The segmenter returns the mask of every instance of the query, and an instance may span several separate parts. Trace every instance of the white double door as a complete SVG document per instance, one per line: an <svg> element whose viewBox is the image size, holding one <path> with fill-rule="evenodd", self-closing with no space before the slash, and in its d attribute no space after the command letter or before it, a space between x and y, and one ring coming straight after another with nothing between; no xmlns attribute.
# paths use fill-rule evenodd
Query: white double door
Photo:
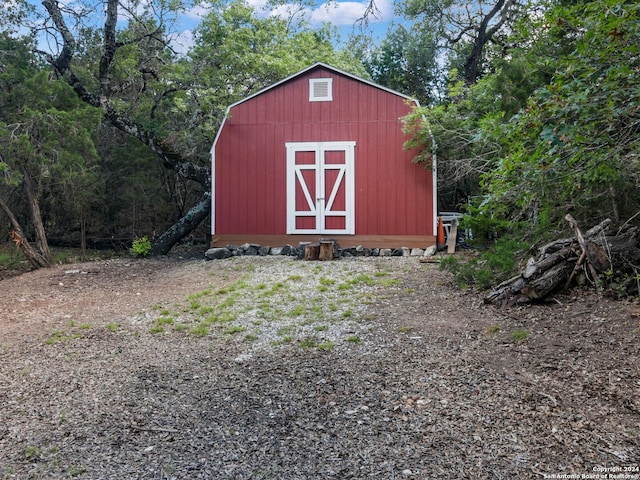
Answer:
<svg viewBox="0 0 640 480"><path fill-rule="evenodd" d="M355 142L344 141L342 142L298 142L286 143L287 159L287 234L354 234L355 229L354 216L354 160Z"/></svg>

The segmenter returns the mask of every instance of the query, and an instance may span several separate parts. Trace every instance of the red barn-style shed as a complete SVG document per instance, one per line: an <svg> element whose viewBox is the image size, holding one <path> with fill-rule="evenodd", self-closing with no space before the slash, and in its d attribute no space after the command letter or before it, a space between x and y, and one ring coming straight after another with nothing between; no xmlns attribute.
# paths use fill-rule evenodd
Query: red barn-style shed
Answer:
<svg viewBox="0 0 640 480"><path fill-rule="evenodd" d="M426 247L435 244L436 214L436 181L432 172L411 161L416 152L404 151L403 145L407 138L402 129L402 119L418 103L405 96L321 63L317 63L230 106L212 147L212 245L253 243L274 246L331 238L344 247Z"/></svg>

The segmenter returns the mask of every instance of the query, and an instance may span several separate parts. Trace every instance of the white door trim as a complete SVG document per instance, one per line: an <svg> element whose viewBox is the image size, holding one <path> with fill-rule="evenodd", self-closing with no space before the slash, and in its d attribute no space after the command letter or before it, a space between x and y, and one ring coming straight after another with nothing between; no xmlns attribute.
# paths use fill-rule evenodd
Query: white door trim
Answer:
<svg viewBox="0 0 640 480"><path fill-rule="evenodd" d="M355 150L356 143L352 141L341 141L337 142L286 142L287 180L287 234L355 234L355 227L354 209L355 203L355 180L354 176ZM325 170L338 170L337 178L329 193L329 198L324 198L325 188ZM338 151L345 153L345 164L326 164L325 159L325 152ZM345 229L328 229L325 225L325 219L332 216L343 216L345 220ZM316 198L312 197L303 177L303 170L313 170L316 190ZM315 162L311 164L296 165L296 152L314 152ZM296 211L296 185L300 185L307 203L308 210ZM305 217L315 217L315 228L304 229L296 228L296 218ZM341 185L344 185L345 199L345 210L333 210L333 205Z"/></svg>

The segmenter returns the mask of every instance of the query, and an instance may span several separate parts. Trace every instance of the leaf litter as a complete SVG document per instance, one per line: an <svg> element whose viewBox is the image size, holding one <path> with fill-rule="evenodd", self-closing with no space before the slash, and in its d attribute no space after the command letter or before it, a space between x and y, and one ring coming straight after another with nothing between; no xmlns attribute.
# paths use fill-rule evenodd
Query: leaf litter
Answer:
<svg viewBox="0 0 640 480"><path fill-rule="evenodd" d="M576 290L547 303L505 310L483 305L479 293L455 287L448 273L412 258L357 258L326 262L306 262L287 258L249 257L211 262L170 257L162 260L109 260L41 270L1 281L0 323L0 478L185 479L544 478L551 475L591 474L598 469L627 468L630 476L640 461L640 384L639 363L640 307L635 303L605 299L590 291ZM195 334L193 328L204 321L208 330ZM277 283L285 286L265 296Z"/></svg>

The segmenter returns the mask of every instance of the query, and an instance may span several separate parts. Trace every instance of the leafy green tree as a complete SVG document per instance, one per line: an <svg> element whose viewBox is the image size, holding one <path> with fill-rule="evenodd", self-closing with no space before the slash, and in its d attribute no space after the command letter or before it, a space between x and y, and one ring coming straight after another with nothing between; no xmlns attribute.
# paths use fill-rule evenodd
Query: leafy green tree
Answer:
<svg viewBox="0 0 640 480"><path fill-rule="evenodd" d="M635 213L640 206L637 190L640 174L638 128L640 124L640 76L640 7L637 3L620 0L595 0L589 2L566 5L560 4L549 10L544 20L549 38L569 46L558 58L546 58L554 66L554 74L549 84L536 91L525 108L506 126L502 139L505 153L492 170L485 173L483 181L491 200L489 208L500 208L507 211L510 218L532 220L544 229L557 227L567 212L586 225L594 224L606 216L618 221Z"/></svg>
<svg viewBox="0 0 640 480"><path fill-rule="evenodd" d="M530 7L528 0L406 0L399 6L404 14L415 23L420 25L420 32L429 32L440 40L440 51L441 59L448 59L448 67L457 69L467 85L473 85L489 68L487 54L488 46L493 45L503 46L515 24L529 12Z"/></svg>
<svg viewBox="0 0 640 480"><path fill-rule="evenodd" d="M79 102L68 86L61 82L49 80L47 71L37 64L30 52L31 45L28 41L18 40L4 34L0 38L0 49L3 53L3 68L0 74L0 90L2 94L2 108L0 112L0 132L1 158L4 175L2 181L4 198L0 197L0 206L11 222L13 231L12 236L34 267L50 265L51 260L46 231L46 222L55 223L55 215L49 215L45 220L41 206L56 188L62 188L66 194L73 196L86 191L86 182L90 181L87 171L97 159L94 140L95 129L100 119L98 112ZM24 192L24 196L15 195L18 187ZM31 245L28 237L35 239L35 246Z"/></svg>
<svg viewBox="0 0 640 480"><path fill-rule="evenodd" d="M210 200L209 147L227 105L315 61L322 60L353 70L353 55L334 51L331 29L311 31L302 24L292 29L292 24L275 18L259 19L244 2L216 2L196 34L196 47L187 56L179 57L172 52L169 40L170 19L187 7L184 3L156 0L138 5L121 4L116 0L106 0L103 11L77 9L71 10L52 0L43 0L48 18L45 25L54 25L50 31L60 48L52 54L43 52L56 73L70 85L81 100L102 110L103 118L115 128L140 141L163 166L174 173L174 185L185 184L187 209L179 208L182 217L153 240L153 254L165 254L178 241L190 233L204 220L209 218ZM123 15L129 23L125 29L117 27Z"/></svg>
<svg viewBox="0 0 640 480"><path fill-rule="evenodd" d="M425 105L433 103L441 89L439 85L440 71L437 57L439 51L436 38L433 31L417 31L413 29L408 29L401 24L396 26L389 31L379 47L370 54L370 58L365 61L365 65L372 78L375 82L405 94L416 98L420 103Z"/></svg>
<svg viewBox="0 0 640 480"><path fill-rule="evenodd" d="M546 19L544 5L539 3L528 10L531 15L521 15L517 23L510 23L509 36L503 36L497 48L493 43L488 50L486 60L487 72L473 84L468 84L455 68L449 72L445 98L434 107L418 110L409 120L409 129L419 132L414 138L413 146L421 146L424 153L415 160L430 166L435 140L438 155L439 203L442 209L466 209L469 198L485 194L480 182L484 175L494 171L498 162L505 156L510 143L506 142L505 128L512 117L526 107L530 97L536 90L550 83L556 69L556 60L571 50L571 42L566 38L554 38L549 35L545 26ZM509 224L509 220L497 221L505 211L494 208L490 216L498 223ZM419 122L423 119L428 121L421 127Z"/></svg>
<svg viewBox="0 0 640 480"><path fill-rule="evenodd" d="M172 83L165 73L169 68L172 56L166 31L168 19L183 7L180 3L159 1L137 5L121 4L116 0L108 0L102 10L76 8L71 10L52 0L44 0L43 5L48 16L47 25L53 25L50 31L60 48L53 54L43 52L56 73L70 85L79 99L90 105L101 109L104 119L116 128L142 142L166 168L202 187L198 201L168 230L154 240L154 254L165 253L206 218L210 207L209 171L203 158L194 161L176 149L172 138L163 131L157 114L172 98L173 92L185 88L183 83ZM128 18L130 26L124 30L118 30L119 12ZM90 26L103 22L101 31L92 30ZM80 62L91 52L93 60L85 63Z"/></svg>
<svg viewBox="0 0 640 480"><path fill-rule="evenodd" d="M201 22L195 33L195 45L186 58L180 62L184 77L195 79L192 89L176 98L174 113L187 128L175 132L185 150L194 149L208 153L212 141L225 113L227 106L312 64L321 61L358 75L367 75L359 60L354 57L349 50L336 50L334 46L334 32L327 26L312 30L302 22L294 29L290 23L276 16L259 18L253 8L243 1L234 1L229 3L216 3L214 8Z"/></svg>
<svg viewBox="0 0 640 480"><path fill-rule="evenodd" d="M502 146L492 133L494 129L499 128L504 117L504 113L495 99L494 84L488 76L472 86L468 86L461 80L457 80L458 74L453 70L447 92L456 100L417 109L405 119L406 130L413 135L407 147L417 147L421 153L413 160L417 163L423 163L426 168L431 168L433 161L433 153L437 152L437 170L439 184L438 199L439 208L444 211L464 209L470 197L481 195L480 180L483 173L487 172L500 154Z"/></svg>

